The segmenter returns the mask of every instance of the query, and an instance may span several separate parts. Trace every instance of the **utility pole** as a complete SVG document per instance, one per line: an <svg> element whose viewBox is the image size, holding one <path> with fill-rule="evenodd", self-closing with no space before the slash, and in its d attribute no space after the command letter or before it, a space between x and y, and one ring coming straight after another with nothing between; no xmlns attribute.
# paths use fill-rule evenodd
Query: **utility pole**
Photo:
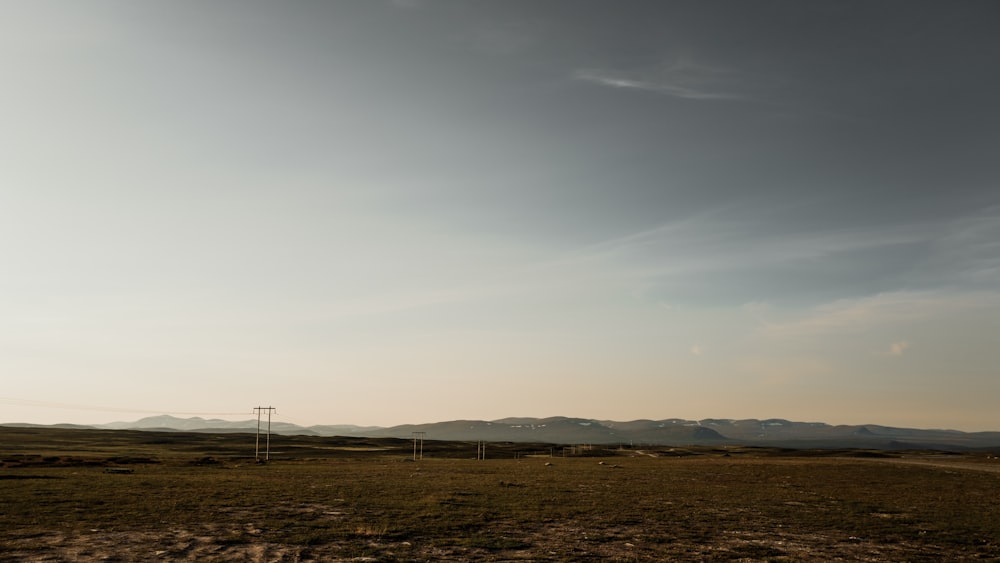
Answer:
<svg viewBox="0 0 1000 563"><path fill-rule="evenodd" d="M260 462L259 453L259 443L260 431L261 415L263 411L267 411L267 428L266 439L265 462L269 460L269 447L270 437L271 415L276 409L270 406L266 407L259 406L252 409L256 415L257 413L257 428L255 450L255 459L258 463Z"/></svg>
<svg viewBox="0 0 1000 563"><path fill-rule="evenodd" d="M418 458L422 460L423 442L426 432L412 432L413 437L414 441L414 449L413 458L415 462ZM418 440L419 442L419 458L418 455Z"/></svg>

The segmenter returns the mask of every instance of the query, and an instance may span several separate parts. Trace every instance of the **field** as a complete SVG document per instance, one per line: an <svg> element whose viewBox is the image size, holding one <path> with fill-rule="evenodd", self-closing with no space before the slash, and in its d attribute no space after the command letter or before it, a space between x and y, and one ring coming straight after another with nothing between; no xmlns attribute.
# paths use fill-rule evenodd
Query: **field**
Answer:
<svg viewBox="0 0 1000 563"><path fill-rule="evenodd" d="M650 561L673 560L742 561L1000 561L1000 462L993 453L949 454L930 452L801 451L746 448L565 449L542 444L489 444L486 460L476 460L476 443L425 442L422 459L414 461L411 441L272 436L270 463L255 464L253 435L0 428L0 561L103 561Z"/></svg>

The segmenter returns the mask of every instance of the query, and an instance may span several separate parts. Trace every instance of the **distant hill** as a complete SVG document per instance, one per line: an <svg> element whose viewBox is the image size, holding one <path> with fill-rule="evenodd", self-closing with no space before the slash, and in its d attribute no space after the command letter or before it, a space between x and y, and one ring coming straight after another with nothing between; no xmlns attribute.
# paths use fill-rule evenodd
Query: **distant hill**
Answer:
<svg viewBox="0 0 1000 563"><path fill-rule="evenodd" d="M272 434L297 435L411 438L414 432L423 432L426 440L513 442L565 444L677 445L751 445L796 448L862 448L888 450L911 449L965 449L1000 448L1000 432L963 432L952 430L931 430L888 427L879 425L831 425L819 422L797 422L780 419L704 419L699 421L679 419L614 421L561 417L543 418L508 418L491 421L463 420L384 427L344 425L320 425L304 427L289 423L272 421L270 427ZM183 418L165 415L144 418L133 422L115 422L90 428L202 432L257 432L257 419L233 421L195 417ZM84 427L77 425L55 425L63 428ZM6 424L6 426L40 426L25 424Z"/></svg>
<svg viewBox="0 0 1000 563"><path fill-rule="evenodd" d="M930 430L895 428L876 425L833 425L817 422L796 422L780 419L705 419L700 421L679 419L639 420L624 422L559 417L543 418L512 418L493 421L455 421L416 425L403 425L370 432L370 436L406 438L417 432L425 432L428 439L456 440L523 441L571 444L676 445L751 445L802 448L948 449L1000 448L1000 432L967 433L953 430Z"/></svg>
<svg viewBox="0 0 1000 563"><path fill-rule="evenodd" d="M447 440L476 440L522 442L539 442L569 444L628 444L632 442L685 445L700 444L716 444L724 442L726 438L713 429L695 426L672 426L659 428L656 433L641 433L618 429L611 423L588 419L560 417L551 417L542 419L521 418L492 421L455 421L415 425L404 425L383 429L373 433L372 437L409 437L414 432L425 432L428 438Z"/></svg>
<svg viewBox="0 0 1000 563"><path fill-rule="evenodd" d="M258 423L255 418L241 421L229 421L218 419L205 419L200 417L180 418L168 415L161 415L144 418L133 422L117 422L94 426L94 428L115 429L163 430L174 431L178 430L198 432L256 432ZM320 425L307 427L271 420L270 431L275 434L334 436L366 436L366 432L380 430L382 428L347 425ZM261 430L267 427L266 421L261 421Z"/></svg>

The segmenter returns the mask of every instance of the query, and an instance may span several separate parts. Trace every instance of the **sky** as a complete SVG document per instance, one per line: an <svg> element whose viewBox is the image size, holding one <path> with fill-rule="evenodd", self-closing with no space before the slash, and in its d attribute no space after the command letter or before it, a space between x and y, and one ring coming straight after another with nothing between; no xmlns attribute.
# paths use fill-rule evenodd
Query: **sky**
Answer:
<svg viewBox="0 0 1000 563"><path fill-rule="evenodd" d="M451 420L556 415L608 420L750 418L1000 431L1000 73L1000 4L988 1L610 0L370 0L261 2L0 0L0 422L93 424L166 413L242 420L257 406L276 406L276 420L301 424L391 425Z"/></svg>

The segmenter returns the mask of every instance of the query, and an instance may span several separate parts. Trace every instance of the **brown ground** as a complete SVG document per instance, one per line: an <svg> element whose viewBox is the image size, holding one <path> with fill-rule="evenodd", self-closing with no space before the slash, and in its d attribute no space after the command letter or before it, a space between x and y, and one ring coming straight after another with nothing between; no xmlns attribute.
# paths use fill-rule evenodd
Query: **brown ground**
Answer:
<svg viewBox="0 0 1000 563"><path fill-rule="evenodd" d="M87 447L70 432L46 443L44 453L25 453L31 445L0 434L0 561L246 561L267 562L326 561L1000 561L1000 459L986 454L791 451L759 449L679 449L598 451L580 458L527 457L474 461L453 443L428 448L428 460L408 461L408 444L372 444L370 448L312 440L283 444L286 455L262 466L235 455L207 457L204 450L182 451L203 438L205 450L227 451L218 444L231 438L156 435L156 444L138 443L153 434L124 435L111 452L104 446ZM107 469L132 469L134 473L108 473Z"/></svg>

